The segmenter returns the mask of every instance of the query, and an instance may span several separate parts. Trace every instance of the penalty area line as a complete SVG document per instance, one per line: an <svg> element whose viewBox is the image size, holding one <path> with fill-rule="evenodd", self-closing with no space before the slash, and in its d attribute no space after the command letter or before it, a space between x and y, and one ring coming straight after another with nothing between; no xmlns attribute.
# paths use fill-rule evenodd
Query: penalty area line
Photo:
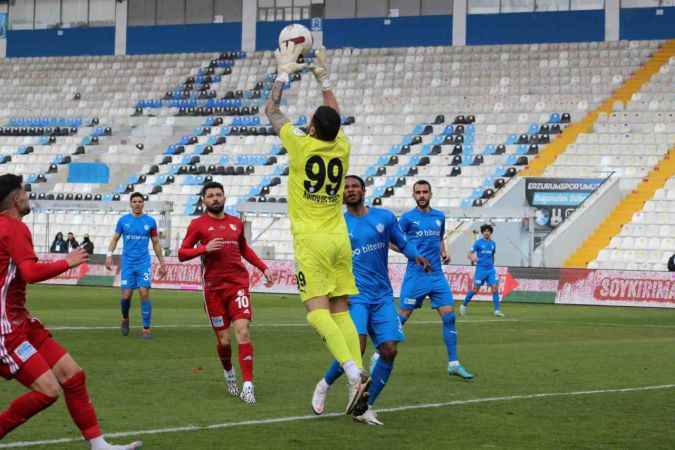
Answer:
<svg viewBox="0 0 675 450"><path fill-rule="evenodd" d="M377 409L377 413L392 413L404 411L439 408L495 402L503 402L523 400L570 397L635 392L664 390L675 389L674 384L621 388L587 390L567 392L558 392L489 397L434 403L430 403ZM289 416L265 419L230 422L207 425L189 425L178 427L120 432L104 434L106 438L116 438L184 432L206 431L218 429L295 422L344 416L344 413L330 413L319 416L315 415ZM0 444L0 448L14 448L38 446L44 446L82 441L81 437L73 438L66 437L57 439L22 441L4 444Z"/></svg>

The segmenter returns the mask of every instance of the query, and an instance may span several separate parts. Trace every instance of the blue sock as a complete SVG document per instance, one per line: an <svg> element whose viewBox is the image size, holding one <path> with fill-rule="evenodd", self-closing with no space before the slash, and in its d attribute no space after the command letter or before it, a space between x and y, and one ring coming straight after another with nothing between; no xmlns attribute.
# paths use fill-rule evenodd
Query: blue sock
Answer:
<svg viewBox="0 0 675 450"><path fill-rule="evenodd" d="M373 405L375 401L385 386L393 369L393 363L386 362L383 358L379 358L376 363L371 376L372 380L368 392L368 404Z"/></svg>
<svg viewBox="0 0 675 450"><path fill-rule="evenodd" d="M400 322L402 326L405 324L408 319L408 317L403 315L399 313L398 317L399 317Z"/></svg>
<svg viewBox="0 0 675 450"><path fill-rule="evenodd" d="M344 372L344 371L340 364L337 360L333 360L331 365L324 375L324 379L328 385L332 385Z"/></svg>
<svg viewBox="0 0 675 450"><path fill-rule="evenodd" d="M141 313L143 325L143 329L149 329L151 325L152 309L152 303L150 299L141 301Z"/></svg>
<svg viewBox="0 0 675 450"><path fill-rule="evenodd" d="M475 294L476 293L472 290L470 290L467 294L463 303L464 306L468 306L468 305L474 296Z"/></svg>
<svg viewBox="0 0 675 450"><path fill-rule="evenodd" d="M458 361L457 350L457 336L455 324L456 317L453 311L442 316L443 328L443 339L445 343L447 349L448 355L448 361Z"/></svg>
<svg viewBox="0 0 675 450"><path fill-rule="evenodd" d="M129 318L129 312L131 304L131 300L121 299L120 302L121 312L122 316L125 320Z"/></svg>
<svg viewBox="0 0 675 450"><path fill-rule="evenodd" d="M494 310L495 311L499 311L500 309L500 300L498 292L494 292L492 295L492 299Z"/></svg>

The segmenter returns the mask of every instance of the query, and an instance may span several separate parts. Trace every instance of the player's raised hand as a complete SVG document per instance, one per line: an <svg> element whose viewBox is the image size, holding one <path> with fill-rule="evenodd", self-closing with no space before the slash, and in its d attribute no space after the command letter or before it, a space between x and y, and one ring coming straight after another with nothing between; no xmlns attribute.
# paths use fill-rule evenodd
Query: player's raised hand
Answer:
<svg viewBox="0 0 675 450"><path fill-rule="evenodd" d="M88 261L88 254L84 248L78 248L66 256L65 259L68 264L70 268L76 267Z"/></svg>
<svg viewBox="0 0 675 450"><path fill-rule="evenodd" d="M297 46L293 41L289 41L282 44L282 47L274 52L277 66L277 71L279 75L284 74L289 75L299 71L306 67L306 64L297 62L298 59L302 52L302 46Z"/></svg>
<svg viewBox="0 0 675 450"><path fill-rule="evenodd" d="M431 270L431 265L428 259L422 256L417 256L415 259L416 264L422 266L424 272L430 272Z"/></svg>
<svg viewBox="0 0 675 450"><path fill-rule="evenodd" d="M268 267L263 273L263 274L265 278L265 287L269 288L272 287L274 283L273 279L273 275L270 269Z"/></svg>
<svg viewBox="0 0 675 450"><path fill-rule="evenodd" d="M331 87L329 78L330 76L328 72L327 63L326 51L324 46L322 46L315 50L315 58L313 63L310 67L317 81L323 90L329 90Z"/></svg>
<svg viewBox="0 0 675 450"><path fill-rule="evenodd" d="M207 243L206 248L207 253L209 253L223 249L226 241L222 238L215 238Z"/></svg>

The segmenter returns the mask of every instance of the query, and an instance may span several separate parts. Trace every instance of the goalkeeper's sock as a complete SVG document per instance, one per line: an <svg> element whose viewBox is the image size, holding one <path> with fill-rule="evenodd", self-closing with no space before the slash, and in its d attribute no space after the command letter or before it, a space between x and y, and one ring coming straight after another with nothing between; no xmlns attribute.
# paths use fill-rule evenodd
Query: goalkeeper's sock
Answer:
<svg viewBox="0 0 675 450"><path fill-rule="evenodd" d="M309 323L324 340L329 351L338 362L343 365L348 361L352 360L352 356L350 350L340 329L333 319L328 309L318 309L307 313L307 319Z"/></svg>
<svg viewBox="0 0 675 450"><path fill-rule="evenodd" d="M361 350L359 337L352 319L348 311L330 314L340 330L349 349L351 356L351 358L356 364L359 369L363 369Z"/></svg>

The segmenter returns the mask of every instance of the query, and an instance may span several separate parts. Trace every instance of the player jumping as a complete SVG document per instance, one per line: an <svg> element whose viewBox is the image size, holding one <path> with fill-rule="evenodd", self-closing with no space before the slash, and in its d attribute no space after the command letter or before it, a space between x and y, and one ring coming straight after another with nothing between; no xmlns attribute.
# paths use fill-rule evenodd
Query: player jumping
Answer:
<svg viewBox="0 0 675 450"><path fill-rule="evenodd" d="M138 288L141 299L141 312L143 327L143 338L148 339L152 338L151 331L152 303L149 297L152 278L152 263L148 248L148 241L151 240L154 251L160 263L159 274L160 279L166 275L166 269L158 237L156 220L143 213L144 203L144 198L141 193L135 192L130 197L131 213L124 215L118 220L114 234L109 245L106 261L107 270L112 270L113 266L112 256L120 237L124 237L121 261L121 284L122 296L120 303L122 316L121 327L121 333L126 337L129 333L129 313L133 291Z"/></svg>
<svg viewBox="0 0 675 450"><path fill-rule="evenodd" d="M471 261L476 267L474 277L473 289L468 292L465 299L460 307L460 315L465 315L468 305L475 294L483 284L487 284L491 290L494 312L495 317L504 317L504 315L500 310L500 302L498 284L498 279L494 263L494 256L496 252L496 244L491 238L493 231L492 225L485 224L480 227L482 238L475 241L468 256Z"/></svg>
<svg viewBox="0 0 675 450"><path fill-rule="evenodd" d="M253 382L253 347L250 336L249 324L252 319L252 307L249 289L249 274L241 259L243 258L264 273L267 288L272 286L272 274L265 264L248 245L245 238L243 223L237 218L224 213L225 198L223 186L216 182L208 182L202 189L202 201L206 209L206 213L191 221L178 253L179 261L186 261L198 256L202 258L205 308L217 338L217 351L224 370L224 375L228 391L232 395L251 405L255 404L255 398ZM237 385L236 374L232 367L231 358L230 327L232 323L238 345L239 362L244 382L240 393Z"/></svg>
<svg viewBox="0 0 675 450"><path fill-rule="evenodd" d="M388 210L376 208L369 208L364 205L365 183L359 176L350 175L345 178L345 203L347 207L345 217L351 241L354 273L359 294L350 298L349 311L358 331L362 354L365 350L368 334L381 356L372 369L372 382L367 393L368 408L364 414L354 417L357 421L372 425L382 425L371 407L385 386L393 369L394 360L397 354L397 343L404 339L403 333L394 302L392 289L388 272L388 260L389 242L393 243L410 261L428 269L430 264L427 259L419 255L414 244L408 241L399 226L395 215ZM312 399L312 410L319 415L324 413L327 393L330 387L344 371L336 359L335 360L324 376L317 384Z"/></svg>
<svg viewBox="0 0 675 450"><path fill-rule="evenodd" d="M466 380L471 380L474 376L460 364L457 353L457 334L455 324L454 301L450 287L442 269L442 264L450 263L444 243L445 227L445 215L442 211L431 208L430 203L432 197L431 186L427 181L419 180L413 186L413 196L418 207L402 215L399 225L410 241L414 242L422 255L429 259L432 269L430 273L423 272L419 266L409 261L400 292L400 320L403 325L410 317L414 309L419 309L428 295L431 300L431 305L438 313L442 321L442 334L448 355L448 373Z"/></svg>
<svg viewBox="0 0 675 450"><path fill-rule="evenodd" d="M63 394L71 417L92 450L129 450L142 447L141 441L122 446L108 444L103 437L96 414L87 390L85 373L66 350L53 338L48 330L26 309L26 285L49 279L87 262L88 255L84 249L76 249L63 259L47 263L39 262L34 252L31 232L20 219L31 212L28 197L22 186L22 177L11 174L0 175L0 376L6 379L15 379L30 390L12 401L8 409L0 413L0 439L35 415L50 406Z"/></svg>
<svg viewBox="0 0 675 450"><path fill-rule="evenodd" d="M345 413L360 415L367 410L365 395L369 384L369 377L363 370L358 334L348 311L348 296L358 294L352 271L351 245L342 211L343 183L349 164L350 144L341 128L341 120L337 101L330 87L324 49L319 49L312 70L322 90L324 105L316 108L307 133L294 127L280 109L282 93L290 75L305 67L296 62L302 50L291 41L275 52L277 76L264 111L289 155L288 202L299 292L307 312L307 320L323 339L331 353L344 369L350 385L350 398Z"/></svg>

